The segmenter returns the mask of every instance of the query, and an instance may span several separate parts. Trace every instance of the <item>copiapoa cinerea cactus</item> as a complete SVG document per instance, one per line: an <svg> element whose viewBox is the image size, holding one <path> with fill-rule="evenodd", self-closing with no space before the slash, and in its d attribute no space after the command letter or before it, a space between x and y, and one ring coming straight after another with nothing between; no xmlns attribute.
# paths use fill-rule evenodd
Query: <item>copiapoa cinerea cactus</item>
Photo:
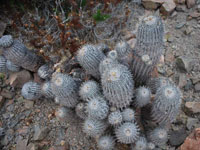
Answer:
<svg viewBox="0 0 200 150"><path fill-rule="evenodd" d="M148 134L148 139L153 143L156 145L160 146L166 144L166 143L168 140L168 133L166 129L159 127L156 128L150 132Z"/></svg>
<svg viewBox="0 0 200 150"><path fill-rule="evenodd" d="M111 124L113 126L117 126L121 124L123 120L123 118L122 114L118 109L117 111L111 112L108 116L108 120L109 124Z"/></svg>
<svg viewBox="0 0 200 150"><path fill-rule="evenodd" d="M105 72L104 71L108 70L114 67L120 63L116 60L108 57L106 57L100 62L99 67L99 71L101 75Z"/></svg>
<svg viewBox="0 0 200 150"><path fill-rule="evenodd" d="M136 143L131 145L131 150L147 150L147 143L148 145L146 138L144 137L139 137L137 141L135 142Z"/></svg>
<svg viewBox="0 0 200 150"><path fill-rule="evenodd" d="M151 75L155 67L158 63L164 51L164 43L163 39L164 35L164 27L161 18L154 16L150 16L143 18L143 19L139 25L136 38L137 40L135 46L133 50L133 56L134 54L133 60L131 66L133 74L135 81L136 79L140 82L146 82L146 81Z"/></svg>
<svg viewBox="0 0 200 150"><path fill-rule="evenodd" d="M153 120L160 124L164 124L169 122L173 122L178 114L179 112L182 100L181 99L182 95L178 87L177 87L173 85L167 85L158 89L155 96L154 100L152 104L152 108L151 112Z"/></svg>
<svg viewBox="0 0 200 150"><path fill-rule="evenodd" d="M101 96L100 89L100 87L98 83L92 80L88 80L90 81L86 81L83 83L82 84L79 91L79 94L82 99L82 100L87 101L89 101L94 98Z"/></svg>
<svg viewBox="0 0 200 150"><path fill-rule="evenodd" d="M86 107L86 111L88 112L89 117L94 119L101 120L105 119L107 117L109 109L109 107L106 101L107 100L103 100L105 99L101 97L98 97L91 99L88 103Z"/></svg>
<svg viewBox="0 0 200 150"><path fill-rule="evenodd" d="M113 59L113 60L117 60L118 56L117 51L115 50L111 50L113 51L109 51L107 55L107 57Z"/></svg>
<svg viewBox="0 0 200 150"><path fill-rule="evenodd" d="M13 40L8 36L4 37L4 35L0 40L2 43L5 42L5 44L0 44L3 45L3 54L6 58L7 59L15 64L24 68L31 71L36 72L40 66L44 63L44 60L39 56L38 56L27 48L24 44L17 40L12 41L14 42L9 42ZM5 40L2 40L3 39Z"/></svg>
<svg viewBox="0 0 200 150"><path fill-rule="evenodd" d="M6 66L9 71L16 72L20 71L20 66L16 65L10 61L8 60L7 59Z"/></svg>
<svg viewBox="0 0 200 150"><path fill-rule="evenodd" d="M115 142L113 137L108 135L104 135L106 136L101 136L98 140L97 145L99 149L100 150L113 150L115 145Z"/></svg>
<svg viewBox="0 0 200 150"><path fill-rule="evenodd" d="M138 126L134 123L126 122L124 123L117 128L115 130L115 134L119 142L126 144L130 144L135 142L137 139L139 135L139 131Z"/></svg>
<svg viewBox="0 0 200 150"><path fill-rule="evenodd" d="M134 110L130 108L127 108L122 111L123 121L127 122L131 122L135 120L135 114Z"/></svg>
<svg viewBox="0 0 200 150"><path fill-rule="evenodd" d="M117 108L123 108L128 106L132 102L134 86L134 82L131 74L127 67L123 65L116 65L116 66L110 69L111 70L106 70L101 77L101 80L103 92L104 95L111 105Z"/></svg>
<svg viewBox="0 0 200 150"><path fill-rule="evenodd" d="M5 35L1 37L0 40L0 47L6 48L11 46L13 43L13 39L11 35Z"/></svg>
<svg viewBox="0 0 200 150"><path fill-rule="evenodd" d="M75 109L76 115L82 119L86 119L88 116L88 114L86 110L86 104L83 102L81 102L77 104Z"/></svg>
<svg viewBox="0 0 200 150"><path fill-rule="evenodd" d="M151 78L147 81L147 85L151 90L151 91L154 95L158 89L164 86L168 85L173 84L168 78L164 77L159 77L157 78Z"/></svg>
<svg viewBox="0 0 200 150"><path fill-rule="evenodd" d="M54 94L61 105L68 107L75 107L79 100L78 99L78 86L74 79L70 76L66 74L60 73L54 73L52 76L51 82L51 86L53 94Z"/></svg>
<svg viewBox="0 0 200 150"><path fill-rule="evenodd" d="M89 136L93 137L97 137L103 134L107 127L107 125L104 121L100 120L98 120L89 118L85 120L83 126L83 132L87 134Z"/></svg>
<svg viewBox="0 0 200 150"><path fill-rule="evenodd" d="M142 107L148 104L149 102L150 104L151 97L151 93L150 89L143 86L140 87L136 89L135 99L135 103L137 107Z"/></svg>
<svg viewBox="0 0 200 150"><path fill-rule="evenodd" d="M30 82L25 83L22 88L21 93L24 98L30 100L34 100L40 98L42 96L41 91L40 85L38 83L30 81Z"/></svg>
<svg viewBox="0 0 200 150"><path fill-rule="evenodd" d="M58 107L56 111L55 112L55 116L59 119L63 119L69 117L71 117L72 113L72 110L66 107Z"/></svg>
<svg viewBox="0 0 200 150"><path fill-rule="evenodd" d="M41 89L42 95L43 95L47 98L53 99L54 97L55 99L55 95L54 95L51 87L51 83L52 82L48 81L44 83L43 83L41 87Z"/></svg>
<svg viewBox="0 0 200 150"><path fill-rule="evenodd" d="M45 64L43 65L39 68L37 72L39 77L43 79L47 79L50 78L53 72L54 71L50 68L49 64Z"/></svg>
<svg viewBox="0 0 200 150"><path fill-rule="evenodd" d="M5 57L4 56L0 56L0 72L5 73L6 71L6 61L7 61Z"/></svg>
<svg viewBox="0 0 200 150"><path fill-rule="evenodd" d="M99 50L96 46L92 45L87 44L89 45L84 45L80 50L79 48L77 55L77 59L80 65L85 69L88 74L90 74L95 77L98 78L100 77L99 72L99 65L100 61L104 59L105 56L102 51Z"/></svg>

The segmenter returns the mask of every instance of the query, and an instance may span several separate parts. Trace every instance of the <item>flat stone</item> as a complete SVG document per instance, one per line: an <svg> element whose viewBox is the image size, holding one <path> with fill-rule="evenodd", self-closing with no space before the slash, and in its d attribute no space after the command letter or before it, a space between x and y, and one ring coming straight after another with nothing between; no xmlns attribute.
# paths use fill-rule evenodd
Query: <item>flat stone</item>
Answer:
<svg viewBox="0 0 200 150"><path fill-rule="evenodd" d="M183 144L177 149L181 150L199 150L200 140L200 128L196 128L185 140Z"/></svg>
<svg viewBox="0 0 200 150"><path fill-rule="evenodd" d="M195 4L195 0L186 0L186 4L188 8L192 8Z"/></svg>
<svg viewBox="0 0 200 150"><path fill-rule="evenodd" d="M200 102L186 102L185 105L186 110L188 110L190 112L195 113L199 113L200 111Z"/></svg>
<svg viewBox="0 0 200 150"><path fill-rule="evenodd" d="M186 10L186 6L184 5L177 5L175 9L176 9L177 12L185 12Z"/></svg>
<svg viewBox="0 0 200 150"><path fill-rule="evenodd" d="M7 90L8 89L3 89L1 93L1 96L5 97L3 98L12 99L14 97L15 93Z"/></svg>
<svg viewBox="0 0 200 150"><path fill-rule="evenodd" d="M27 150L27 147L28 139L24 139L26 140L21 140L17 143L16 148L16 150Z"/></svg>
<svg viewBox="0 0 200 150"><path fill-rule="evenodd" d="M39 125L35 125L34 132L35 130L33 138L35 141L42 140L45 138L49 131L50 130L46 127L40 127Z"/></svg>
<svg viewBox="0 0 200 150"><path fill-rule="evenodd" d="M196 18L200 17L200 12L198 12L194 11L196 12L192 12L188 15L191 16L192 18Z"/></svg>
<svg viewBox="0 0 200 150"><path fill-rule="evenodd" d="M162 5L160 9L160 12L164 15L168 16L169 15L173 12L176 7L176 5L173 0L166 0Z"/></svg>
<svg viewBox="0 0 200 150"><path fill-rule="evenodd" d="M196 83L198 84L195 84L194 88L195 92L200 92L200 83Z"/></svg>
<svg viewBox="0 0 200 150"><path fill-rule="evenodd" d="M29 109L33 108L34 104L34 101L26 100L24 105L25 107L25 108Z"/></svg>
<svg viewBox="0 0 200 150"><path fill-rule="evenodd" d="M160 6L166 1L164 0L143 0L142 2L143 6L147 9L154 10L158 8Z"/></svg>
<svg viewBox="0 0 200 150"><path fill-rule="evenodd" d="M190 63L191 62L189 58L182 56L178 57L176 60L176 64L179 70L184 73L189 72L190 72L191 68Z"/></svg>
<svg viewBox="0 0 200 150"><path fill-rule="evenodd" d="M177 4L185 4L185 1L187 0L175 0L173 1Z"/></svg>
<svg viewBox="0 0 200 150"><path fill-rule="evenodd" d="M170 134L169 141L170 145L175 146L180 146L184 141L187 136L186 132L184 128L180 128L182 129L176 131L172 131Z"/></svg>
<svg viewBox="0 0 200 150"><path fill-rule="evenodd" d="M185 74L184 73L180 73L179 76L179 80L178 85L181 89L182 88L187 84L187 79Z"/></svg>
<svg viewBox="0 0 200 150"><path fill-rule="evenodd" d="M37 147L39 146L33 143L31 143L27 146L27 150L38 150L39 147Z"/></svg>
<svg viewBox="0 0 200 150"><path fill-rule="evenodd" d="M199 122L198 119L189 117L187 120L187 122L186 126L188 130L190 130L194 127L198 127Z"/></svg>
<svg viewBox="0 0 200 150"><path fill-rule="evenodd" d="M32 77L29 71L23 70L22 71L14 73L11 74L9 78L6 82L6 83L11 85L12 87L16 87L21 88L24 84L32 79Z"/></svg>

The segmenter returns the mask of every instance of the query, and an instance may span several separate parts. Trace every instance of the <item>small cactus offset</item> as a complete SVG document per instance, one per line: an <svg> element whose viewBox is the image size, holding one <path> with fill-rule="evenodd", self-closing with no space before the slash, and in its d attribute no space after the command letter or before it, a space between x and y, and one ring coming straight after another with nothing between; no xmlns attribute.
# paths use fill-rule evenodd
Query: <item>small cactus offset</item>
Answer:
<svg viewBox="0 0 200 150"><path fill-rule="evenodd" d="M147 85L151 90L151 91L154 95L158 89L164 86L172 84L172 83L168 78L164 77L159 77L157 78L151 78L147 81Z"/></svg>
<svg viewBox="0 0 200 150"><path fill-rule="evenodd" d="M150 132L148 133L148 137L150 141L156 145L160 146L166 144L166 143L168 140L168 131L166 129L159 127L156 128Z"/></svg>
<svg viewBox="0 0 200 150"><path fill-rule="evenodd" d="M132 102L134 86L134 82L132 78L132 76L127 67L123 65L118 65L108 70L106 70L103 74L101 78L102 87L104 95L112 106L114 106L117 108L123 108L128 106Z"/></svg>
<svg viewBox="0 0 200 150"><path fill-rule="evenodd" d="M180 109L182 100L181 101L182 95L179 89L179 88L173 85L168 85L162 87L157 90L154 100L152 104L152 108L151 112L153 120L160 124L164 124L169 122L173 122L178 114Z"/></svg>
<svg viewBox="0 0 200 150"><path fill-rule="evenodd" d="M7 61L5 57L0 55L0 72L5 73L7 69L6 68L6 61Z"/></svg>
<svg viewBox="0 0 200 150"><path fill-rule="evenodd" d="M52 98L51 99L55 98L55 94L54 96L51 86L51 82L50 81L46 81L48 82L43 83L41 87L41 91L44 96L48 98Z"/></svg>
<svg viewBox="0 0 200 150"><path fill-rule="evenodd" d="M85 69L88 74L90 74L95 77L98 78L100 77L98 67L99 69L99 64L102 59L103 61L103 59L105 56L102 51L99 50L96 46L92 45L85 45L78 51L77 56L77 58L80 65Z"/></svg>
<svg viewBox="0 0 200 150"><path fill-rule="evenodd" d="M13 43L13 39L11 35L5 35L1 37L0 40L0 47L6 48L11 46Z"/></svg>
<svg viewBox="0 0 200 150"><path fill-rule="evenodd" d="M30 81L30 82L25 83L22 88L21 93L24 98L30 100L34 100L40 98L42 94L41 93L41 89L39 84L35 82Z"/></svg>
<svg viewBox="0 0 200 150"><path fill-rule="evenodd" d="M130 54L131 50L131 48L127 42L126 41L122 41L118 43L117 43L115 47L115 49L117 52L118 57L121 58L126 56Z"/></svg>
<svg viewBox="0 0 200 150"><path fill-rule="evenodd" d="M43 79L47 79L50 78L53 72L54 71L50 68L49 64L45 64L43 65L39 68L37 72L39 77Z"/></svg>
<svg viewBox="0 0 200 150"><path fill-rule="evenodd" d="M130 108L125 108L127 109L124 109L122 113L123 119L123 121L128 122L133 122L135 119L135 114L134 110Z"/></svg>
<svg viewBox="0 0 200 150"><path fill-rule="evenodd" d="M136 95L135 93L136 98L135 99L135 103L137 107L142 107L148 104L149 102L150 104L151 97L151 93L150 89L142 86L136 89Z"/></svg>
<svg viewBox="0 0 200 150"><path fill-rule="evenodd" d="M88 136L95 137L99 136L103 134L107 127L106 123L104 121L92 119L89 118L85 120L83 126L83 132L87 134Z"/></svg>
<svg viewBox="0 0 200 150"><path fill-rule="evenodd" d="M108 116L108 120L109 124L111 124L113 126L117 126L121 124L123 120L123 117L121 112L119 111L113 111L115 112L111 112Z"/></svg>
<svg viewBox="0 0 200 150"><path fill-rule="evenodd" d="M86 111L86 104L83 102L81 102L77 104L75 110L77 116L82 119L86 119L88 117L88 113Z"/></svg>
<svg viewBox="0 0 200 150"><path fill-rule="evenodd" d="M135 142L136 143L131 145L131 150L147 150L147 143L148 145L146 138L144 137L139 137L137 141Z"/></svg>
<svg viewBox="0 0 200 150"><path fill-rule="evenodd" d="M58 73L54 73L52 76L51 82L51 86L53 93L56 97L60 104L67 107L75 107L79 100L78 99L78 86L74 79L70 76L66 74Z"/></svg>
<svg viewBox="0 0 200 150"><path fill-rule="evenodd" d="M20 66L16 65L10 61L8 60L7 59L6 66L9 71L16 72L20 71Z"/></svg>
<svg viewBox="0 0 200 150"><path fill-rule="evenodd" d="M88 103L86 107L86 111L88 112L89 117L94 119L101 120L105 119L107 117L109 109L109 106L108 106L106 101L101 97L98 97L91 99Z"/></svg>
<svg viewBox="0 0 200 150"><path fill-rule="evenodd" d="M111 50L113 51L109 51L107 55L107 57L113 59L113 60L117 60L118 56L117 51L115 50Z"/></svg>
<svg viewBox="0 0 200 150"><path fill-rule="evenodd" d="M81 86L79 92L80 98L81 96L82 100L87 101L89 101L94 98L101 96L100 89L100 87L98 83L92 80L91 80L84 82Z"/></svg>
<svg viewBox="0 0 200 150"><path fill-rule="evenodd" d="M58 119L62 119L71 117L73 112L72 111L72 110L66 107L58 107L56 111L55 110L55 115Z"/></svg>
<svg viewBox="0 0 200 150"><path fill-rule="evenodd" d="M99 149L100 150L113 150L115 145L115 142L113 137L108 135L104 135L106 136L101 136L98 140L97 145Z"/></svg>
<svg viewBox="0 0 200 150"><path fill-rule="evenodd" d="M126 144L130 144L135 142L137 139L139 135L139 130L136 124L134 123L126 122L124 123L117 128L116 127L115 134L119 142Z"/></svg>

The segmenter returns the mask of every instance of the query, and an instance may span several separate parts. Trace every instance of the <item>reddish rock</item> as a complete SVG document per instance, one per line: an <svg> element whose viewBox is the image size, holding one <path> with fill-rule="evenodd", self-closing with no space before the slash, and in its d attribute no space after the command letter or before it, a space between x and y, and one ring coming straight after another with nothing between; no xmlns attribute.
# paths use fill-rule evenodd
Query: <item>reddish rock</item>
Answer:
<svg viewBox="0 0 200 150"><path fill-rule="evenodd" d="M186 0L186 3L188 8L192 8L195 4L195 0Z"/></svg>
<svg viewBox="0 0 200 150"><path fill-rule="evenodd" d="M196 128L185 140L183 144L179 147L179 150L200 150L200 128Z"/></svg>
<svg viewBox="0 0 200 150"><path fill-rule="evenodd" d="M154 10L158 8L160 6L166 1L164 0L143 0L142 2L143 6L147 9Z"/></svg>
<svg viewBox="0 0 200 150"><path fill-rule="evenodd" d="M160 9L160 12L164 15L169 15L173 12L176 7L176 5L173 0L168 0L166 1L162 4L162 5Z"/></svg>
<svg viewBox="0 0 200 150"><path fill-rule="evenodd" d="M200 113L200 102L186 102L185 105L186 110L190 111L188 112L196 113Z"/></svg>
<svg viewBox="0 0 200 150"><path fill-rule="evenodd" d="M0 110L3 105L5 101L5 98L1 96L0 97Z"/></svg>
<svg viewBox="0 0 200 150"><path fill-rule="evenodd" d="M15 73L11 74L9 78L6 82L6 83L11 85L12 87L16 87L21 88L24 84L25 83L31 80L32 78L32 77L29 71L23 70L22 71Z"/></svg>

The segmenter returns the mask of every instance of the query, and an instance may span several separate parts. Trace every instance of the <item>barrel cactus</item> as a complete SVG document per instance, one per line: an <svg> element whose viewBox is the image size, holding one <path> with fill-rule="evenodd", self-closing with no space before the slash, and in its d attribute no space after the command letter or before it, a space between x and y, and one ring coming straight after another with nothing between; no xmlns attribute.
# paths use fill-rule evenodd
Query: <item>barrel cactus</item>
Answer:
<svg viewBox="0 0 200 150"><path fill-rule="evenodd" d="M55 94L54 96L51 86L51 82L50 81L46 81L48 82L43 83L41 87L41 89L42 95L43 95L47 98L51 98L51 99L55 98Z"/></svg>
<svg viewBox="0 0 200 150"><path fill-rule="evenodd" d="M136 89L136 95L135 93L136 98L135 99L135 103L137 107L142 107L148 104L149 102L150 104L151 97L151 93L150 89L143 86L140 87Z"/></svg>
<svg viewBox="0 0 200 150"><path fill-rule="evenodd" d="M148 145L146 138L144 137L139 137L137 141L136 140L135 144L131 145L131 150L147 150L147 143Z"/></svg>
<svg viewBox="0 0 200 150"><path fill-rule="evenodd" d="M98 140L97 145L99 149L100 150L113 150L115 145L115 142L113 137L108 135L104 135L106 136L101 136Z"/></svg>
<svg viewBox="0 0 200 150"><path fill-rule="evenodd" d="M109 124L111 124L113 126L117 126L121 124L123 120L123 118L122 114L118 109L117 111L111 112L108 116L108 120Z"/></svg>
<svg viewBox="0 0 200 150"><path fill-rule="evenodd" d="M20 71L20 66L16 65L10 61L8 59L6 62L6 66L9 71L16 72Z"/></svg>
<svg viewBox="0 0 200 150"><path fill-rule="evenodd" d="M49 64L45 64L43 65L39 68L37 72L39 77L43 79L49 79L51 76L53 72L53 70L51 69Z"/></svg>
<svg viewBox="0 0 200 150"><path fill-rule="evenodd" d="M127 109L124 109L122 113L123 119L123 121L128 122L133 122L135 119L135 114L134 110L130 108L125 108Z"/></svg>
<svg viewBox="0 0 200 150"><path fill-rule="evenodd" d="M6 48L11 46L13 43L13 37L10 35L5 35L1 37L0 40L0 47Z"/></svg>
<svg viewBox="0 0 200 150"><path fill-rule="evenodd" d="M5 57L4 56L0 56L0 72L5 73L7 69L6 68L6 61L7 61Z"/></svg>

